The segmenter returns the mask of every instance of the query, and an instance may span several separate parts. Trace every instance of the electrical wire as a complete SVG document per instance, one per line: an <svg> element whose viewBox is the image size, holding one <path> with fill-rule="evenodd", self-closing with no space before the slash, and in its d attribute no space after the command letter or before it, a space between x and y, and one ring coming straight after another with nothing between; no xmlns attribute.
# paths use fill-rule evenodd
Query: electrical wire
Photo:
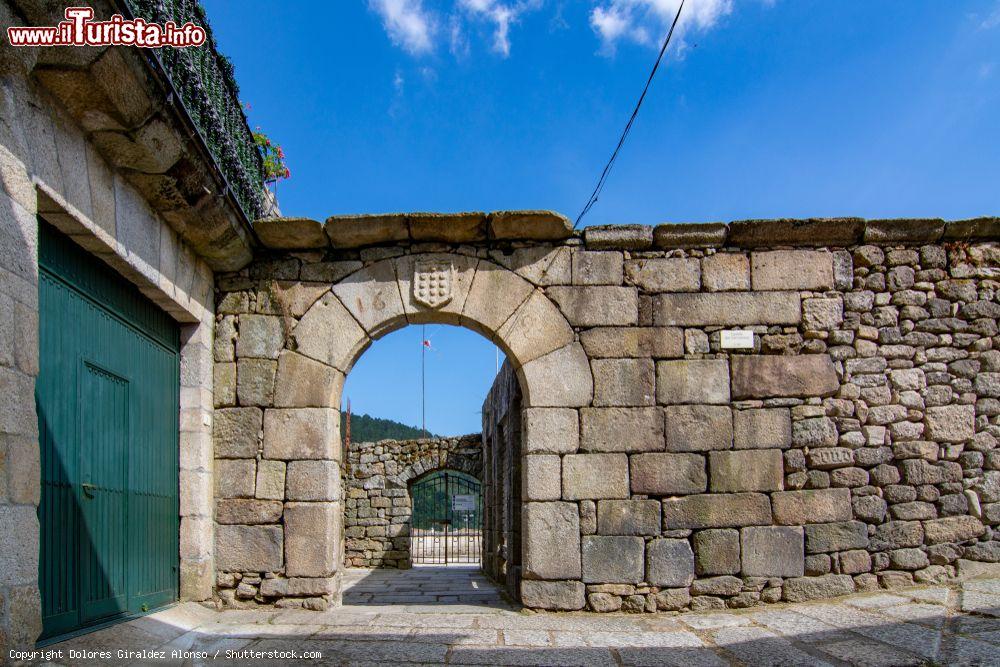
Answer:
<svg viewBox="0 0 1000 667"><path fill-rule="evenodd" d="M614 150L609 160L605 166L595 187L590 197L577 218L573 226L574 230L578 226L583 218L597 202L606 181L621 149L633 125L670 42L686 0L681 0L676 14L639 98Z"/></svg>

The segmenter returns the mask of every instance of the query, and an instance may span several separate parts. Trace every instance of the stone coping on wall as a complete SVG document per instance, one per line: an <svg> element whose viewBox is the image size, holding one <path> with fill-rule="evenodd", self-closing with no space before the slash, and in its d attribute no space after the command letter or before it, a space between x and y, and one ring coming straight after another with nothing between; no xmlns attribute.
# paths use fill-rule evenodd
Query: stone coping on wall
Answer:
<svg viewBox="0 0 1000 667"><path fill-rule="evenodd" d="M983 217L950 221L934 218L869 219L855 218L757 219L722 222L649 225L603 225L574 230L568 218L554 211L527 210L515 211L440 213L394 213L332 216L324 223L306 218L271 218L255 221L254 229L264 246L273 250L346 249L413 242L476 244L527 241L563 242L569 239L582 239L587 249L610 249L629 250L731 247L749 248L791 246L824 247L844 247L861 243L894 244L974 241L1000 238L1000 217Z"/></svg>

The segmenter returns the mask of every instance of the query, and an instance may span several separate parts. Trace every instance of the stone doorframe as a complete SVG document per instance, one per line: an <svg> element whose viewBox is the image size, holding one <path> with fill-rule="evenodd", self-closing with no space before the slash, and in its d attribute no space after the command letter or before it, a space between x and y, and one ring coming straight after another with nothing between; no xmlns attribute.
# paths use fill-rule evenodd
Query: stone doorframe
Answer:
<svg viewBox="0 0 1000 667"><path fill-rule="evenodd" d="M486 260L456 253L409 254L376 262L345 277L323 292L291 327L282 349L274 351L277 361L273 403L263 406L263 459L286 462L286 482L282 500L282 523L265 526L219 524L216 551L220 571L275 572L260 591L267 597L328 595L338 599L337 573L343 563L341 488L339 410L344 379L359 357L378 338L410 324L444 324L462 326L484 335L504 351L518 376L523 394L523 407L563 413L590 404L594 392L590 363L570 324L544 292L510 270ZM241 316L236 355L255 346L255 316ZM546 441L553 435L541 429L526 432L523 451L531 452L531 440ZM267 564L259 557L260 549L274 554ZM561 424L558 418L544 421Z"/></svg>

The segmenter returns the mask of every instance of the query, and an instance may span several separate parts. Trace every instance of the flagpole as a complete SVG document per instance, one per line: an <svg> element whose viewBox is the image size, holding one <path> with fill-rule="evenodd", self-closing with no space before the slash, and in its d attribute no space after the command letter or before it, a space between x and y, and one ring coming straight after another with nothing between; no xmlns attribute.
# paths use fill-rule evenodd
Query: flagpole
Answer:
<svg viewBox="0 0 1000 667"><path fill-rule="evenodd" d="M425 439L427 437L426 422L426 387L425 376L426 340L426 325L422 325L421 332L421 349L422 353L421 358L421 367L422 401L422 430Z"/></svg>

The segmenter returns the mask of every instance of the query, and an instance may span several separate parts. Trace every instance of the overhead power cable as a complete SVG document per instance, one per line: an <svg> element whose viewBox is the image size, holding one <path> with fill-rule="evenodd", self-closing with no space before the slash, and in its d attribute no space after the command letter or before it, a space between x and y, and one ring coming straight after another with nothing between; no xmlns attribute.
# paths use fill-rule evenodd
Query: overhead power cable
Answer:
<svg viewBox="0 0 1000 667"><path fill-rule="evenodd" d="M574 229L578 226L583 218L597 202L612 168L621 149L636 119L645 98L670 42L686 0L681 0L676 14L639 98L614 150L603 170L596 186L586 204L578 216L574 224Z"/></svg>

